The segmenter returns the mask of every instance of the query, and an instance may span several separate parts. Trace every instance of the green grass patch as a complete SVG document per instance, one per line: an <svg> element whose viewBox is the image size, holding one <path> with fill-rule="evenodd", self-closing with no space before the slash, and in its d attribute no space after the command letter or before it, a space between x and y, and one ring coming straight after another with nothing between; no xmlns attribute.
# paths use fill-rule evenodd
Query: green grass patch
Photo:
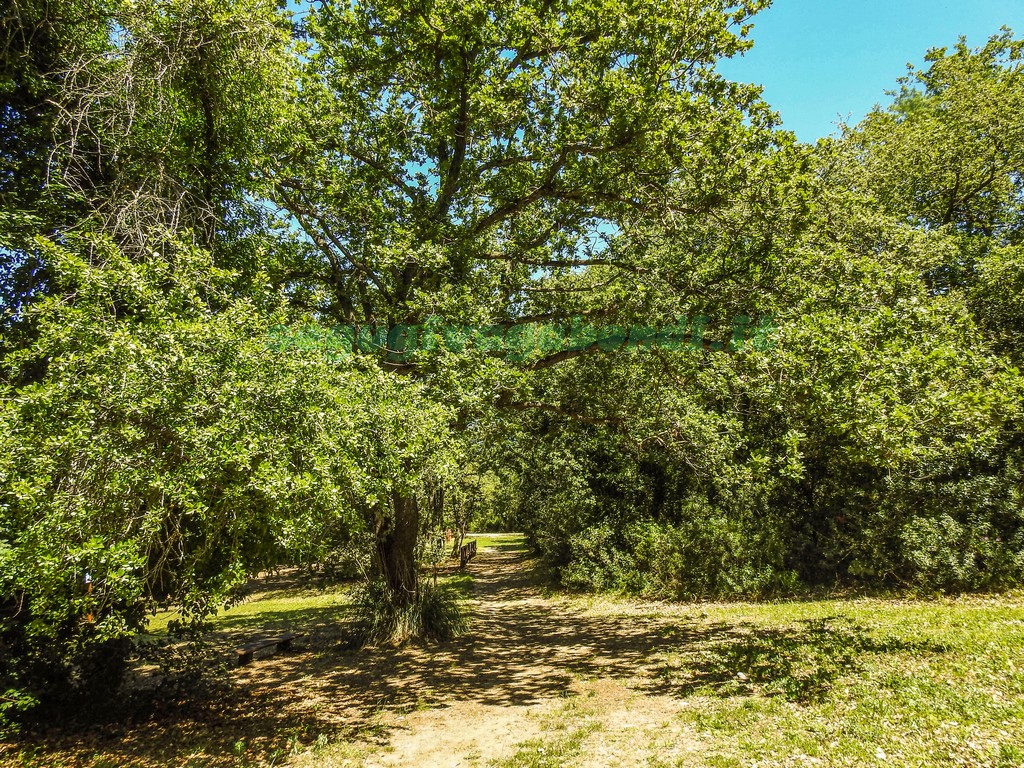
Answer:
<svg viewBox="0 0 1024 768"><path fill-rule="evenodd" d="M472 574L466 573L458 573L445 577L438 578L438 584L454 589L464 595L470 594L475 580Z"/></svg>
<svg viewBox="0 0 1024 768"><path fill-rule="evenodd" d="M490 763L495 768L560 768L580 754L582 743L593 730L593 727L579 727L553 738L529 740L520 744L515 754L508 759Z"/></svg>
<svg viewBox="0 0 1024 768"><path fill-rule="evenodd" d="M709 740L708 765L803 765L972 766L1021 767L1024 763L1024 608L1016 598L969 598L960 600L855 600L665 607L674 619L662 632L677 645L657 662L657 689L686 701L679 717ZM589 610L615 614L614 602L593 603Z"/></svg>
<svg viewBox="0 0 1024 768"><path fill-rule="evenodd" d="M476 540L478 548L489 549L504 553L527 553L528 549L524 535L519 533L466 533L465 542Z"/></svg>
<svg viewBox="0 0 1024 768"><path fill-rule="evenodd" d="M211 618L210 629L214 632L231 632L255 630L286 631L319 626L350 618L353 584L331 586L323 589L296 587L257 591L230 608L220 610ZM157 612L148 620L147 635L162 636L167 634L168 624L181 617L175 610ZM472 591L473 577L466 572L438 578L438 585L450 588L466 596ZM431 581L429 576L424 576L424 583Z"/></svg>
<svg viewBox="0 0 1024 768"><path fill-rule="evenodd" d="M217 632L257 629L264 630L292 630L300 627L335 622L346 616L350 606L351 586L339 586L322 590L312 589L278 589L255 593L231 608L219 610L211 619L211 630ZM161 611L149 620L148 633L152 635L166 634L169 622L178 618L176 611Z"/></svg>

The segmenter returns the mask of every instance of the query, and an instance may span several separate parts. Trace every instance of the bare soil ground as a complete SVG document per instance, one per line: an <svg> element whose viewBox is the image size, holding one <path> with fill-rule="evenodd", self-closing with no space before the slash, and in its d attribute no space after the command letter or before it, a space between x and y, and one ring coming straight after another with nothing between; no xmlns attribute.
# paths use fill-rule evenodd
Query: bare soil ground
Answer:
<svg viewBox="0 0 1024 768"><path fill-rule="evenodd" d="M576 751L588 757L580 765L592 766L647 765L654 751L665 755L695 746L695 737L683 734L674 717L683 704L662 690L654 674L660 648L667 644L659 622L631 617L627 620L589 617L565 604L544 598L537 585L531 562L521 554L484 550L469 566L475 578L473 602L475 618L472 634L456 648L447 649L426 666L408 666L397 674L392 683L410 692L429 693L431 704L391 722L385 750L350 761L351 765L436 767L490 765L511 759L524 750L544 751L543 743L583 730ZM324 754L295 762L301 765L325 765Z"/></svg>
<svg viewBox="0 0 1024 768"><path fill-rule="evenodd" d="M663 603L604 596L571 595L547 588L523 550L521 538L486 537L470 567L473 626L467 635L452 644L356 651L343 642L350 611L345 589L320 591L287 574L258 581L249 600L216 618L219 658L230 664L234 648L257 633L291 627L303 633L290 652L262 655L245 668L204 663L206 687L140 691L105 717L79 717L77 724L55 723L14 744L0 744L0 765L37 768L208 767L377 768L451 766L482 768L596 768L628 766L663 768L1024 768L1024 597L1020 593L926 598L839 595L763 602Z"/></svg>
<svg viewBox="0 0 1024 768"><path fill-rule="evenodd" d="M673 723L673 715L684 704L663 690L655 668L660 649L679 643L652 617L591 617L568 602L546 599L534 573L533 562L514 547L483 548L467 569L474 579L470 602L474 618L470 634L448 645L353 651L342 644L336 620L317 621L313 616L291 652L257 658L252 665L223 671L211 696L205 698L184 692L174 700L156 701L131 716L70 733L60 725L23 743L0 746L0 762L13 765L138 766L316 765L413 766L494 765L564 732L571 720L575 742L585 739L586 765L646 765L650 750L689 749L694 741Z"/></svg>

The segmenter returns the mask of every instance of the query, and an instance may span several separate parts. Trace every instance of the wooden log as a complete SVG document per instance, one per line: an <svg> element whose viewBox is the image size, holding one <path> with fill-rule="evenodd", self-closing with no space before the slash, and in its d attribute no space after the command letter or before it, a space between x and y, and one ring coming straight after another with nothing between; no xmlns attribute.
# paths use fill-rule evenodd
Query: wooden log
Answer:
<svg viewBox="0 0 1024 768"><path fill-rule="evenodd" d="M296 633L284 633L286 634L251 642L236 649L238 666L243 666L251 662L256 651L272 646L275 646L277 650L286 650L290 648L292 640L299 635Z"/></svg>

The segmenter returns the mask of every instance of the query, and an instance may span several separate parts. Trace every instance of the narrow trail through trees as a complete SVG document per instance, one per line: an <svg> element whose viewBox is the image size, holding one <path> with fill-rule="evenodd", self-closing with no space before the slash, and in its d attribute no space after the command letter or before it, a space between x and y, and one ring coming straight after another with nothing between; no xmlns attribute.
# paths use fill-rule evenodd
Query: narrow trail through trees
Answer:
<svg viewBox="0 0 1024 768"><path fill-rule="evenodd" d="M423 705L421 709L394 719L386 751L369 759L366 765L411 766L487 765L523 751L545 750L544 744L572 740L578 760L564 754L566 763L584 765L642 765L655 751L663 758L698 746L692 734L686 734L672 716L684 705L672 695L658 674L660 655L678 646L679 637L665 632L665 623L642 616L615 618L588 615L579 603L546 597L536 575L535 564L519 551L501 551L501 547L484 549L467 570L473 577L473 629L458 649L447 649L434 655L431 673L413 664L398 674L396 690L430 690L440 706Z"/></svg>
<svg viewBox="0 0 1024 768"><path fill-rule="evenodd" d="M464 572L473 578L468 600L473 619L470 633L454 642L430 646L355 650L347 647L337 607L310 610L292 618L302 634L291 649L224 672L212 697L186 691L133 721L113 722L85 733L54 734L49 747L57 765L91 765L100 755L111 764L143 767L173 765L233 766L277 755L273 762L302 768L348 766L499 766L526 753L562 755L552 765L647 765L652 755L671 764L683 752L699 749L700 741L678 714L687 704L666 656L694 639L675 622L643 607L616 602L613 614L588 610L588 599L548 593L535 565L514 538L507 543L482 548ZM301 584L288 580L270 585L268 594L301 593ZM229 632L221 640L232 650L239 639ZM271 623L276 614L263 611L259 620ZM230 632L252 633L244 627Z"/></svg>

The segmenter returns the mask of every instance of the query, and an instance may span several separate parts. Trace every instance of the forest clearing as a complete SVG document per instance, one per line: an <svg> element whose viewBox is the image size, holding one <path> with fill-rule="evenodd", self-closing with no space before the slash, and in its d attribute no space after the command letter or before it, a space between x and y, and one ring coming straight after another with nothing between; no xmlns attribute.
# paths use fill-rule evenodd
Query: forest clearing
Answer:
<svg viewBox="0 0 1024 768"><path fill-rule="evenodd" d="M244 602L215 619L214 664L225 665L217 687L194 700L182 699L127 723L116 716L45 741L35 749L7 746L3 762L21 766L279 766L339 768L343 766L682 766L1019 766L1024 758L1024 599L1019 595L955 599L828 598L757 604L730 603L668 604L554 592L539 579L518 535L483 536L481 552L463 574L453 571L472 604L473 625L466 638L444 645L360 653L344 646L345 588L319 590L271 577ZM305 633L292 652L258 658L250 665L234 669L231 648L254 633L284 629Z"/></svg>
<svg viewBox="0 0 1024 768"><path fill-rule="evenodd" d="M0 31L0 762L21 768L352 766L867 766L1024 768L1024 39L1021 1L657 0L6 0ZM788 83L823 122L808 127L786 97Z"/></svg>

